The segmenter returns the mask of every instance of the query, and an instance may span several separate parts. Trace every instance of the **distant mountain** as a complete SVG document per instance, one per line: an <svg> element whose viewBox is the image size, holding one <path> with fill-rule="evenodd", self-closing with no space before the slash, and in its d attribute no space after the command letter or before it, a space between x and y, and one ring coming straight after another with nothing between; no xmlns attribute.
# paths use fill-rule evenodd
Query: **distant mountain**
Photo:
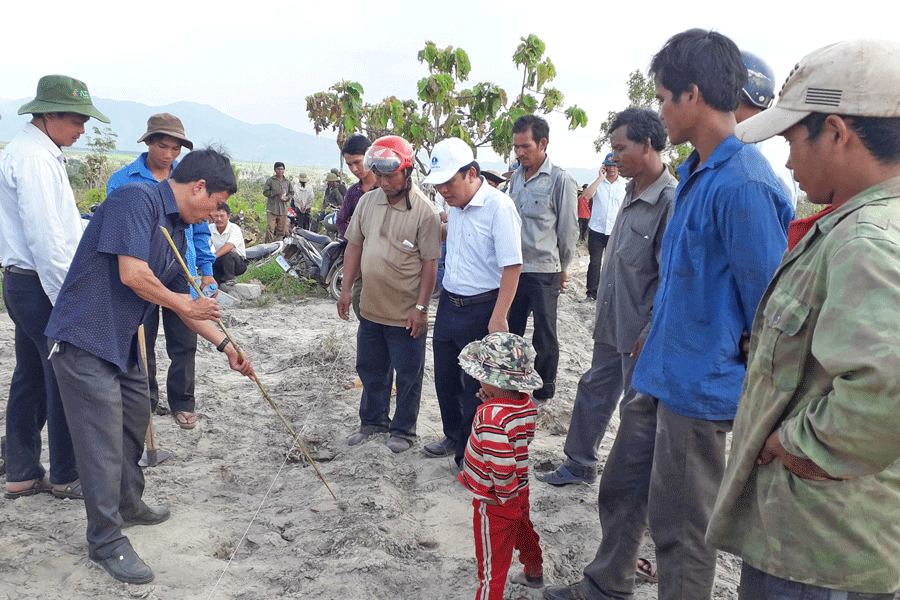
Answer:
<svg viewBox="0 0 900 600"><path fill-rule="evenodd" d="M148 116L161 112L169 112L178 116L184 124L188 136L197 148L213 143L223 145L235 161L273 163L278 160L291 165L328 168L338 166L339 155L335 140L301 133L276 124L254 125L235 119L208 105L191 102L178 102L162 106L150 106L136 102L103 99L94 97L93 101L96 107L112 121L108 126L117 134L117 149L127 152L143 152L147 146L135 142L145 132ZM17 109L31 99L0 99L0 141L9 142L31 117L16 115ZM105 125L93 119L87 125L88 136L95 125L102 129ZM83 136L76 148L86 148Z"/></svg>

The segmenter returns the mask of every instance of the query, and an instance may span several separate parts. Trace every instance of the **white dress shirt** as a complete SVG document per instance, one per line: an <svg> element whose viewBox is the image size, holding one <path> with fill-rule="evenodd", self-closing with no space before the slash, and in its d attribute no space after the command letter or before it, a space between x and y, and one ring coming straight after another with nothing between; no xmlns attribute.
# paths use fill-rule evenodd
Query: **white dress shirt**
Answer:
<svg viewBox="0 0 900 600"><path fill-rule="evenodd" d="M503 270L507 266L522 264L521 219L511 198L488 184L482 176L482 185L464 209L448 206L447 241L447 251L445 259L445 273L442 285L449 292L463 296L472 296L499 288Z"/></svg>
<svg viewBox="0 0 900 600"><path fill-rule="evenodd" d="M604 177L594 195L591 210L591 217L589 223L589 228L598 233L609 235L612 230L626 194L626 180L619 175L613 183Z"/></svg>
<svg viewBox="0 0 900 600"><path fill-rule="evenodd" d="M220 234L216 225L211 222L208 224L210 232L210 244L211 250L214 254L221 248L228 243L234 244L234 249L242 258L246 258L246 252L244 238L241 230L239 226L229 221L227 224L224 232Z"/></svg>
<svg viewBox="0 0 900 600"><path fill-rule="evenodd" d="M25 127L6 147L0 157L0 255L4 266L15 266L37 272L44 290L54 305L83 232L82 221L66 171L66 159L60 148L45 133L29 122Z"/></svg>

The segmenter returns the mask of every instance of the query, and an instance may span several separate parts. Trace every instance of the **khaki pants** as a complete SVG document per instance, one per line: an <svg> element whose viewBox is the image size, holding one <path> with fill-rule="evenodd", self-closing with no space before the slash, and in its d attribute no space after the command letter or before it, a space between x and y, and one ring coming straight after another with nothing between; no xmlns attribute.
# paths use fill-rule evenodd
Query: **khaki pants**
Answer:
<svg viewBox="0 0 900 600"><path fill-rule="evenodd" d="M282 240L287 234L287 229L288 219L287 215L275 215L271 213L267 213L267 228L265 238L265 242L278 241Z"/></svg>

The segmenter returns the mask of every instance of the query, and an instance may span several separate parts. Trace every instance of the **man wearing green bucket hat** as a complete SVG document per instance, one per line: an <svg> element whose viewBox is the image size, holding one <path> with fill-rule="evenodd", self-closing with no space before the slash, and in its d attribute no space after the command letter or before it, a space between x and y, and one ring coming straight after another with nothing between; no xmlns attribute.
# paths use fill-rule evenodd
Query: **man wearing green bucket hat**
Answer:
<svg viewBox="0 0 900 600"><path fill-rule="evenodd" d="M6 416L7 470L6 497L13 498L50 491L59 498L82 499L72 443L53 369L47 359L45 328L83 231L82 222L66 172L66 160L61 148L73 145L84 131L84 125L92 117L106 123L110 121L93 106L87 86L81 81L63 75L48 75L39 80L35 99L20 108L18 114L30 114L34 116L6 147L0 161L0 255L3 259L3 298L15 327L15 347L17 362L10 387ZM40 459L42 428L47 422L50 459L49 483Z"/></svg>

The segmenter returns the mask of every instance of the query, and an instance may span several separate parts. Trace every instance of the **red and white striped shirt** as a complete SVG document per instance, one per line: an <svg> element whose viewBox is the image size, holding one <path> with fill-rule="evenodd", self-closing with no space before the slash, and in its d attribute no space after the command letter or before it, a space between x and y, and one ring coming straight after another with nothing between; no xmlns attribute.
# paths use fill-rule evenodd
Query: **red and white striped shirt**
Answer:
<svg viewBox="0 0 900 600"><path fill-rule="evenodd" d="M476 412L470 437L465 451L464 466L458 477L459 481L477 497L504 503L528 488L528 445L534 436L537 409L528 394L518 393L518 398L493 398L483 403Z"/></svg>

